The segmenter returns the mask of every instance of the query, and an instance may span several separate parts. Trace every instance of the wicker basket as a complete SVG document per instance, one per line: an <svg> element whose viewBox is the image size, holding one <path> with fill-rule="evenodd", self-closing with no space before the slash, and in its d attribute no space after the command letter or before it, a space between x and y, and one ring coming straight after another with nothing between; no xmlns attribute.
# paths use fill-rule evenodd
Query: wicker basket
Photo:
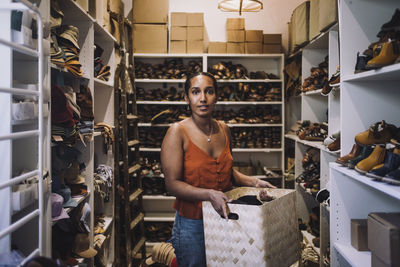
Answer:
<svg viewBox="0 0 400 267"><path fill-rule="evenodd" d="M257 266L277 266L282 267L289 266L300 258L299 248L299 235L297 222L295 198L295 191L286 189L268 189L269 193L275 197L275 201L267 202L260 206L245 205L237 204L228 204L231 213L235 213L239 216L237 220L226 220L220 217L209 202L203 201L203 215L207 266L247 266L252 267ZM257 195L261 189L245 187L241 187L232 190L226 193L229 198L236 199L245 195Z"/></svg>

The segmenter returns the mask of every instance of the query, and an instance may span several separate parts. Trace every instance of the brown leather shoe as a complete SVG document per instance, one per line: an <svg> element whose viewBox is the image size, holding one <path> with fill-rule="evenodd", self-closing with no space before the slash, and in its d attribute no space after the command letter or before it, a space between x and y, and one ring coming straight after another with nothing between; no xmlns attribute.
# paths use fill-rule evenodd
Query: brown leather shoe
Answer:
<svg viewBox="0 0 400 267"><path fill-rule="evenodd" d="M362 146L369 146L375 144L383 144L390 141L390 140L394 135L397 130L397 127L391 124L387 124L383 119L382 122L378 122L374 124L367 130L361 133L357 134L355 138L355 142Z"/></svg>
<svg viewBox="0 0 400 267"><path fill-rule="evenodd" d="M355 158L360 155L362 149L360 148L362 147L357 144L354 144L349 154L346 155L342 157L340 157L335 161L338 163L342 165L347 166L347 162L351 159Z"/></svg>
<svg viewBox="0 0 400 267"><path fill-rule="evenodd" d="M358 163L355 168L356 170L357 171L363 174L367 173L369 171L374 167L384 162L386 152L385 145L377 145L374 150L371 154L370 156L363 160Z"/></svg>
<svg viewBox="0 0 400 267"><path fill-rule="evenodd" d="M327 147L329 151L339 151L340 149L340 137L338 137L335 141L328 145Z"/></svg>

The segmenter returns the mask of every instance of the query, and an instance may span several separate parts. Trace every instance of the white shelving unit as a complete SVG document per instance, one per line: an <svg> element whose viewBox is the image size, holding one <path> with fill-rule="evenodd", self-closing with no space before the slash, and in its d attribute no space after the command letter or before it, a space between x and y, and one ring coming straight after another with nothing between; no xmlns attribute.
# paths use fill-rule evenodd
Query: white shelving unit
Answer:
<svg viewBox="0 0 400 267"><path fill-rule="evenodd" d="M289 128L298 121L308 120L312 122L323 123L328 123L328 135L338 132L340 128L340 90L336 89L332 90L328 96L321 95L322 89L302 93L296 97L291 97L287 103L286 108L287 117L285 126ZM292 57L301 57L302 84L305 78L309 77L311 67L316 67L319 63L323 62L326 56L329 56L328 71L328 80L332 75L339 64L338 24L337 23L308 43L301 51ZM302 185L295 183L295 187L297 192L297 210L299 218L304 222L308 222L310 213L312 209L319 206L320 210L320 249L313 247L320 256L320 266L323 267L323 256L326 252L329 245L329 213L325 207L322 207L311 193ZM326 188L329 181L329 163L336 160L340 153L330 151L325 147L321 141L308 141L299 139L297 135L293 134L285 134L286 143L293 142L295 151L295 177L297 177L304 171L302 167L302 160L307 150L312 147L320 150L320 188ZM306 239L310 239L309 233L302 233Z"/></svg>
<svg viewBox="0 0 400 267"><path fill-rule="evenodd" d="M400 96L398 88L400 77L400 64L395 64L378 69L354 74L357 53L365 50L369 44L378 40L376 36L382 25L390 20L394 12L399 6L399 1L391 0L379 3L373 1L351 0L341 0L339 4L341 77L340 92L340 103L341 155L345 155L350 151L353 144L355 135L368 129L370 125L378 121L384 120L388 123L400 126L399 107ZM330 225L332 266L371 266L371 253L358 251L350 245L350 219L365 219L370 212L400 212L400 188L388 184L375 182L356 172L331 162L330 166L331 188L331 210Z"/></svg>

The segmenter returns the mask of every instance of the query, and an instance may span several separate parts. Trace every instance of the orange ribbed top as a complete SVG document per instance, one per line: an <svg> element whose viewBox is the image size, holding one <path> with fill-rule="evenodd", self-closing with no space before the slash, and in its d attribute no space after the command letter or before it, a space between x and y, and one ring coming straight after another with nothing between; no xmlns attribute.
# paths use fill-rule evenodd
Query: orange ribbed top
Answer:
<svg viewBox="0 0 400 267"><path fill-rule="evenodd" d="M223 128L222 130L225 136L225 147L217 159L213 158L192 142L183 125L180 123L189 142L187 149L184 154L184 181L189 184L196 187L224 191L229 191L232 187L232 182L231 178L232 174L233 158L230 151L229 145L229 141ZM178 211L180 215L190 219L202 219L202 205L201 201L189 201L177 198L176 197L173 207ZM222 128L218 122L220 130Z"/></svg>

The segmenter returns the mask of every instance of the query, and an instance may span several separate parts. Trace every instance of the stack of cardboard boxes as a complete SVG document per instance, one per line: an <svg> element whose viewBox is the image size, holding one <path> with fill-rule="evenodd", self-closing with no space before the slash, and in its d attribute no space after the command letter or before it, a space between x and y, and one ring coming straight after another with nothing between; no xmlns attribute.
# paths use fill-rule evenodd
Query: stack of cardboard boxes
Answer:
<svg viewBox="0 0 400 267"><path fill-rule="evenodd" d="M226 22L227 44L227 53L230 54L244 54L245 50L245 44L244 46L245 38L245 22L244 18L228 18Z"/></svg>
<svg viewBox="0 0 400 267"><path fill-rule="evenodd" d="M261 30L246 30L245 33L245 53L248 54L260 54L262 53L263 41L263 31Z"/></svg>
<svg viewBox="0 0 400 267"><path fill-rule="evenodd" d="M167 27L168 20L169 2L166 0L133 0L133 23L134 21L133 30L133 43L134 53L167 53L168 39L168 25Z"/></svg>
<svg viewBox="0 0 400 267"><path fill-rule="evenodd" d="M263 46L262 53L267 54L282 53L282 35L280 34L264 34L263 37Z"/></svg>
<svg viewBox="0 0 400 267"><path fill-rule="evenodd" d="M203 53L204 49L204 13L194 13L172 12L171 15L170 42L170 46L169 53Z"/></svg>

